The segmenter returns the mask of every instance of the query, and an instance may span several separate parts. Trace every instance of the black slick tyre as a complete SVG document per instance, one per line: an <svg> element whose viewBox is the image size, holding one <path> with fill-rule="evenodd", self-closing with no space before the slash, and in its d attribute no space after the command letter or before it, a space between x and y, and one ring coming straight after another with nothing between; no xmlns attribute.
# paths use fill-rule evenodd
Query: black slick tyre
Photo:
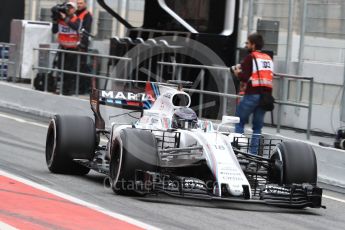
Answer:
<svg viewBox="0 0 345 230"><path fill-rule="evenodd" d="M151 132L138 129L124 129L120 131L120 135L113 140L111 148L110 175L112 183L112 188L115 193L123 195L139 195L139 194L135 180L137 170L144 171L157 172L158 168L158 155L157 142L155 137Z"/></svg>
<svg viewBox="0 0 345 230"><path fill-rule="evenodd" d="M92 119L84 116L56 115L49 123L46 142L46 149L45 153L47 166L50 171L54 173L80 175L84 175L88 173L90 169L73 161L73 159L84 159L91 160L94 156L96 141L96 132L94 123Z"/></svg>
<svg viewBox="0 0 345 230"><path fill-rule="evenodd" d="M271 168L269 171L269 180L276 183L288 185L289 184L298 184L307 183L311 184L316 185L317 181L317 163L315 153L313 149L310 145L300 142L282 142L277 145L276 148L271 157Z"/></svg>

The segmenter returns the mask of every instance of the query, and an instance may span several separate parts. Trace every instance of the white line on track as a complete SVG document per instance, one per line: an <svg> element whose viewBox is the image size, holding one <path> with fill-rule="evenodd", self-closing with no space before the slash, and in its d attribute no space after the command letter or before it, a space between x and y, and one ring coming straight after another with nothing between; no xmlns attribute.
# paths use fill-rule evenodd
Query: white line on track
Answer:
<svg viewBox="0 0 345 230"><path fill-rule="evenodd" d="M7 115L2 113L0 113L0 117L16 121L22 123L24 123L40 127L45 128L49 127L46 125L41 124L36 122L27 121L27 120L14 116Z"/></svg>
<svg viewBox="0 0 345 230"><path fill-rule="evenodd" d="M40 190L44 191L62 198L77 204L81 205L99 212L114 218L128 223L145 229L151 229L155 230L160 228L155 227L134 219L127 216L110 211L103 208L99 206L85 201L80 199L49 188L31 181L17 176L10 173L4 171L0 169L0 176L4 176L20 182L33 187Z"/></svg>
<svg viewBox="0 0 345 230"><path fill-rule="evenodd" d="M32 125L44 128L48 128L48 125L46 125L35 122L28 121L22 118L16 117L17 116L12 116L0 113L0 117L16 121L18 122ZM101 137L101 139L103 142L107 142L108 140L108 139Z"/></svg>
<svg viewBox="0 0 345 230"><path fill-rule="evenodd" d="M344 203L345 203L345 200L344 200L330 196L326 195L321 196L324 198L325 198L339 202Z"/></svg>
<svg viewBox="0 0 345 230"><path fill-rule="evenodd" d="M5 223L0 221L0 229L3 230L18 230L18 229L11 226Z"/></svg>
<svg viewBox="0 0 345 230"><path fill-rule="evenodd" d="M13 83L3 82L0 81L0 85L6 85L4 86L15 88L32 92L33 90L34 89L18 85L13 85ZM74 100L85 101L89 102L89 99L87 99L76 97L72 96L74 97L63 95L59 95L60 97L64 97L69 99L67 100ZM44 95L44 96L48 95L49 96L58 96L56 95L52 95L51 93L42 91L34 90L35 93Z"/></svg>

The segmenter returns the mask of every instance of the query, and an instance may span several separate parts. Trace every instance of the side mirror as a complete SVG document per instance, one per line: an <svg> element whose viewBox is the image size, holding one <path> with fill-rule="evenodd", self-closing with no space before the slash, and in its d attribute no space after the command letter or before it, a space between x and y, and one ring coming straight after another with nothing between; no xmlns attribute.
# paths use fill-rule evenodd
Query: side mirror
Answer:
<svg viewBox="0 0 345 230"><path fill-rule="evenodd" d="M240 118L235 116L223 116L222 118L222 122L220 123L225 124L236 124L240 123Z"/></svg>

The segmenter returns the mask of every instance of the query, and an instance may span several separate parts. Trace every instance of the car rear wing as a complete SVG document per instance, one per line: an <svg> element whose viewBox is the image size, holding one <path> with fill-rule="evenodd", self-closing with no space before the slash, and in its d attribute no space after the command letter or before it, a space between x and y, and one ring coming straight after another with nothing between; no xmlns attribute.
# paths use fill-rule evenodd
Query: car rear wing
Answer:
<svg viewBox="0 0 345 230"><path fill-rule="evenodd" d="M145 86L141 88L134 88L130 90L127 89L123 90L105 90L93 89L90 95L90 105L95 117L96 128L101 129L105 129L105 123L100 113L99 105L103 105L132 110L142 111L146 109L150 109L157 98L160 94L157 84L150 82L146 82Z"/></svg>

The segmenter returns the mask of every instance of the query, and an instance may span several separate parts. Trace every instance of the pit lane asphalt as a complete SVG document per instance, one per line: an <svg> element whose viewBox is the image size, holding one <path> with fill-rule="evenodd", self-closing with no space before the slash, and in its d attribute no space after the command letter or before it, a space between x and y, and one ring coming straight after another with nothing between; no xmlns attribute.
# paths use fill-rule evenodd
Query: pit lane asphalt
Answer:
<svg viewBox="0 0 345 230"><path fill-rule="evenodd" d="M7 111L0 111L0 169L56 190L97 205L114 212L122 214L154 226L164 229L290 229L344 229L345 223L345 194L340 192L324 191L325 195L339 199L338 201L326 198L322 200L327 209L315 209L295 210L278 208L264 205L239 203L227 203L221 206L213 203L178 199L163 196L143 198L128 197L115 195L112 191L103 185L104 176L93 172L83 177L53 174L49 172L46 166L44 152L47 127L48 122L30 117L22 117L18 114L14 114Z"/></svg>

